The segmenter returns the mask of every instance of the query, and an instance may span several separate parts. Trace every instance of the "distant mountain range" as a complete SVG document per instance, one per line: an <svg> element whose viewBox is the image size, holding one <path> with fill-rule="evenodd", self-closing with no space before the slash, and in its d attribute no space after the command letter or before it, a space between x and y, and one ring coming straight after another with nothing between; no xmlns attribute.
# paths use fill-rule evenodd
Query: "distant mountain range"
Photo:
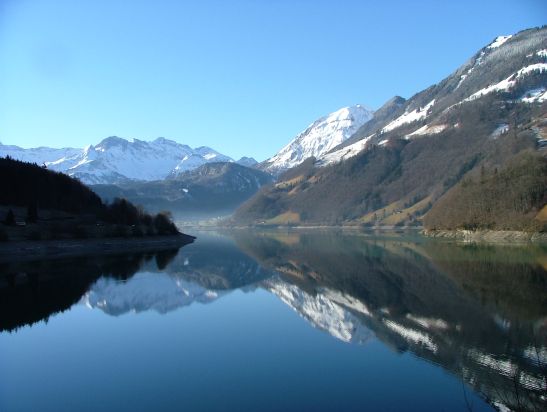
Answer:
<svg viewBox="0 0 547 412"><path fill-rule="evenodd" d="M547 210L539 214L547 199L547 184L545 176L533 176L529 173L543 173L547 142L547 27L526 30L513 35L497 37L448 77L406 100L397 95L372 114L361 107L359 121L349 108L318 120L276 155L258 167L275 172L282 172L275 185L259 192L236 212L234 219L235 224L315 224L418 225L424 214L461 182L492 175L503 169L524 152L531 154L537 167L507 171L505 175L518 175L504 191L489 190L493 197L480 204L495 211L497 206L510 204L521 217L518 229L536 227L535 216L547 216ZM481 221L481 217L464 215L454 226L512 228L513 222L502 222L501 214L492 213L494 221ZM330 129L327 125L333 125L332 130L342 130L345 124L351 127L335 135L320 133ZM457 207L465 209L477 200L470 196ZM501 194L512 197L504 202L495 202ZM500 179L488 178L500 188L504 184ZM337 122L342 117L355 120ZM440 226L451 226L446 221Z"/></svg>
<svg viewBox="0 0 547 412"><path fill-rule="evenodd" d="M235 162L231 158L205 146L194 148L161 137L151 141L144 141L135 139L131 141L118 137L113 136L105 139L96 145L90 145L82 149L74 148L63 148L59 149L44 147L26 149L16 146L0 144L0 157L10 156L15 159L44 165L49 169L65 173L82 181L87 184L103 184L126 183L132 181L144 181L159 180L195 169L204 164L214 162ZM251 166L257 163L253 158L245 157L239 160L244 166Z"/></svg>
<svg viewBox="0 0 547 412"><path fill-rule="evenodd" d="M132 181L121 184L107 184L91 185L92 189L106 201L110 201L117 197L124 198L141 205L147 210L159 212L165 210L171 211L176 218L182 220L195 220L228 215L265 185L272 183L273 179L268 173L232 162L210 162L202 165L195 169L171 174L166 179L146 182L138 181Z"/></svg>

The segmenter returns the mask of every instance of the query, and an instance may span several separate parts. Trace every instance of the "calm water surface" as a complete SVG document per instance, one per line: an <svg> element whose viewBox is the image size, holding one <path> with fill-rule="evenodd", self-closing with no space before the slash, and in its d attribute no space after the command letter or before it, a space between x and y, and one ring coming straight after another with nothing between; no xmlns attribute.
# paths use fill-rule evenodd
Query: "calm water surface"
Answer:
<svg viewBox="0 0 547 412"><path fill-rule="evenodd" d="M0 264L0 411L233 411L237 410L318 411L425 411L546 410L547 326L547 252L543 247L476 247L415 238L327 232L300 233L266 232L238 232L231 234L198 234L198 241L177 251L111 257Z"/></svg>

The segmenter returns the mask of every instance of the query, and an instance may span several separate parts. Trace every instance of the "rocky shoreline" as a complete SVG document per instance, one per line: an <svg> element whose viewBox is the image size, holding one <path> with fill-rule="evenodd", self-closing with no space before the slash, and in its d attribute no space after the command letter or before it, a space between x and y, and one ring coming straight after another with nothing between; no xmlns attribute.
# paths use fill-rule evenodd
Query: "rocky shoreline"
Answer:
<svg viewBox="0 0 547 412"><path fill-rule="evenodd" d="M468 230L423 230L422 234L428 237L446 239L472 243L531 243L547 243L547 233L534 232L512 231L480 230L476 231Z"/></svg>

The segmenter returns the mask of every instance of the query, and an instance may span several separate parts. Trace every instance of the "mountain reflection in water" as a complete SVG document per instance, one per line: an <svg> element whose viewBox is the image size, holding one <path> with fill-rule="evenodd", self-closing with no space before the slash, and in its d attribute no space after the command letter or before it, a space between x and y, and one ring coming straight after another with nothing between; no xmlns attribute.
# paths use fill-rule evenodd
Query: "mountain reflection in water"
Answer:
<svg viewBox="0 0 547 412"><path fill-rule="evenodd" d="M12 332L69 309L78 302L113 316L151 311L163 314L197 303L208 304L222 298L236 288L248 293L259 289L271 292L313 326L344 342L364 345L377 340L398 352L410 352L449 371L466 383L497 409L543 410L547 408L545 371L547 367L547 261L545 248L540 246L513 247L477 246L392 236L379 237L333 232L296 233L240 231L224 235L200 235L196 243L177 251L114 257L4 265L0 279L0 330Z"/></svg>

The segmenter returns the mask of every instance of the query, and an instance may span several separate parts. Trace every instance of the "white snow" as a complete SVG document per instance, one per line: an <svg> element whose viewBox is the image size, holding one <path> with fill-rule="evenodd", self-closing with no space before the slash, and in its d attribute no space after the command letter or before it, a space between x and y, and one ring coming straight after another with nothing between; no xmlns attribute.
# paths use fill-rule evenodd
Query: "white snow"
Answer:
<svg viewBox="0 0 547 412"><path fill-rule="evenodd" d="M539 72L547 71L547 63L537 63L525 67L503 80L495 84L490 85L474 93L462 101L471 101L479 98L485 95L493 92L502 91L506 91L513 87L516 83L517 79L528 73L535 71L541 71Z"/></svg>
<svg viewBox="0 0 547 412"><path fill-rule="evenodd" d="M335 302L348 308L367 316L372 316L371 312L365 304L361 301L351 296L338 291L326 288L322 292L326 297Z"/></svg>
<svg viewBox="0 0 547 412"><path fill-rule="evenodd" d="M370 140L374 135L370 135L362 139L357 142L338 150L331 152L325 154L318 159L318 165L321 166L326 166L326 165L342 161L354 156L361 152L367 145Z"/></svg>
<svg viewBox="0 0 547 412"><path fill-rule="evenodd" d="M421 317L415 316L411 314L407 314L406 317L410 320L427 329L439 329L444 330L448 329L448 323L442 319L431 318Z"/></svg>
<svg viewBox="0 0 547 412"><path fill-rule="evenodd" d="M505 359L497 359L491 355L482 352L476 349L470 349L468 354L476 363L494 370L501 374L505 376L512 377L514 376L517 370L517 365L509 360Z"/></svg>
<svg viewBox="0 0 547 412"><path fill-rule="evenodd" d="M512 35L508 35L506 36L499 36L488 46L486 47L489 49L493 49L499 47L512 37Z"/></svg>
<svg viewBox="0 0 547 412"><path fill-rule="evenodd" d="M448 126L446 124L436 125L430 125L426 124L415 131L406 136L406 138L417 136L431 135L440 133L445 130Z"/></svg>
<svg viewBox="0 0 547 412"><path fill-rule="evenodd" d="M126 281L103 277L96 281L89 290L82 298L82 303L89 308L97 308L108 314L117 316L126 313L148 311L152 310L161 313L166 313L181 307L190 305L195 302L208 303L222 296L221 292L208 290L201 286L164 273L144 272L139 272Z"/></svg>
<svg viewBox="0 0 547 412"><path fill-rule="evenodd" d="M279 279L273 278L265 282L266 288L276 295L286 304L298 313L315 327L321 330L327 331L330 335L344 342L350 342L365 343L373 337L373 333L367 328L362 323L354 314L343 307L347 305L353 309L366 314L367 310L365 306L360 306L357 299L329 290L323 291L313 295L309 294L296 286Z"/></svg>
<svg viewBox="0 0 547 412"><path fill-rule="evenodd" d="M319 119L313 123L305 130L299 134L288 144L284 147L274 156L266 161L268 164L267 169L271 171L281 171L296 166L308 158L313 156L318 158L327 153L350 137L364 124L372 118L373 112L372 110L362 105L356 105L349 107L345 107Z"/></svg>
<svg viewBox="0 0 547 412"><path fill-rule="evenodd" d="M547 366L547 347L544 346L540 347L535 347L530 345L525 349L523 353L524 357L528 358L529 361L540 366Z"/></svg>
<svg viewBox="0 0 547 412"><path fill-rule="evenodd" d="M541 86L541 88L530 90L523 95L520 100L523 102L528 103L542 102L546 100L547 100L547 92L545 88Z"/></svg>
<svg viewBox="0 0 547 412"><path fill-rule="evenodd" d="M547 57L547 49L543 49L538 51L537 50L536 55L537 55L541 57Z"/></svg>
<svg viewBox="0 0 547 412"><path fill-rule="evenodd" d="M428 110L434 105L435 99L434 99L428 103L424 106L414 110L410 112L405 111L401 116L391 122L382 129L382 132L387 132L395 129L403 125L424 119L427 115Z"/></svg>
<svg viewBox="0 0 547 412"><path fill-rule="evenodd" d="M389 320L384 320L383 322L387 327L393 331L398 334L406 340L411 342L415 344L421 345L436 354L438 347L433 341L429 335L413 329L405 327L393 321Z"/></svg>
<svg viewBox="0 0 547 412"><path fill-rule="evenodd" d="M499 125L498 125L494 131L492 132L491 137L496 138L503 134L507 133L509 130L509 125L504 123Z"/></svg>
<svg viewBox="0 0 547 412"><path fill-rule="evenodd" d="M25 149L15 146L0 145L0 157L8 155L15 159L44 164L50 169L68 174L79 179L88 184L101 183L114 183L125 180L158 180L163 179L172 173L178 173L194 169L206 163L219 161L230 162L234 160L207 147L193 148L164 138L159 138L153 141L144 141L136 139L130 141L117 137L108 137L95 146L89 145L82 149L69 148L61 149L39 148Z"/></svg>
<svg viewBox="0 0 547 412"><path fill-rule="evenodd" d="M547 378L544 376L535 376L526 372L520 372L519 377L519 383L525 388L537 391L541 391L543 392L547 390Z"/></svg>

